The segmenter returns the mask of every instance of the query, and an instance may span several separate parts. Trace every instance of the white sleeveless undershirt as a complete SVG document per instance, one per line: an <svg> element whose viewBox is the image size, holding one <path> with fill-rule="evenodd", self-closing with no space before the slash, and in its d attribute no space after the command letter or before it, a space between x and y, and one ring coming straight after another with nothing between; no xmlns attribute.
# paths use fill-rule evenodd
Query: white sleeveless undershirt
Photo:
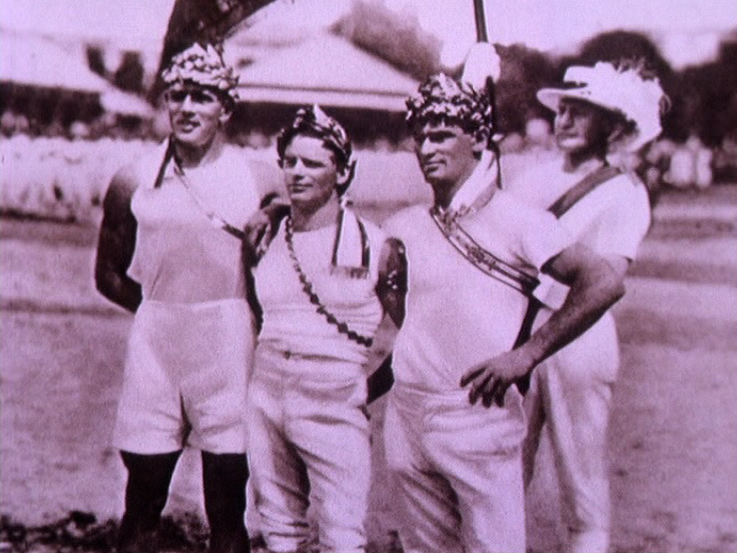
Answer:
<svg viewBox="0 0 737 553"><path fill-rule="evenodd" d="M241 259L241 241L224 230L213 225L173 170L173 163L169 163L160 186L154 188L155 170L141 176L141 184L134 194L132 201L132 210L138 225L135 252L128 274L142 285L144 299L181 303L193 303L245 297L245 283ZM259 207L259 192L244 154L233 147L227 147L215 163L186 171L188 180L204 205L236 228L241 228ZM157 152L159 161L163 158L163 152Z"/></svg>
<svg viewBox="0 0 737 553"><path fill-rule="evenodd" d="M258 343L280 351L301 355L323 357L354 363L364 363L367 359L368 348L351 340L320 314L303 289L289 255L283 224L254 272L257 294L263 310L263 324ZM335 224L314 231L294 232L293 239L294 249L302 269L313 286L315 292L330 313L334 314L339 322L345 322L351 330L368 337L374 336L383 315L382 306L375 292L378 276L379 255L386 236L378 227L364 220L370 246L369 276L365 278L356 278L340 273L332 274L330 269L336 229Z"/></svg>

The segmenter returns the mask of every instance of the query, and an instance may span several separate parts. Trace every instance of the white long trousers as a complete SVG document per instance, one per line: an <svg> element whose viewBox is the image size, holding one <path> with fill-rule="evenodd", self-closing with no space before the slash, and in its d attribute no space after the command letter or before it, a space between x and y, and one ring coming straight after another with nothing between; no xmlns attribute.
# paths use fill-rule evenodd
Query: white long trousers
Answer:
<svg viewBox="0 0 737 553"><path fill-rule="evenodd" d="M401 536L406 553L519 553L525 551L524 499L520 450L525 428L521 397L516 389L509 388L504 408L468 404L468 391L432 394L397 385L391 393L387 410L384 434L388 466L398 481L405 511Z"/></svg>
<svg viewBox="0 0 737 553"><path fill-rule="evenodd" d="M366 380L360 365L294 355L259 346L256 351L256 363L249 391L248 423L250 464L256 507L261 517L265 540L270 551L277 552L303 551L309 548L311 536L307 515L308 506L312 507L318 527L319 551L324 552L351 553L364 551L366 544L364 525L367 509L371 466L368 418L366 412Z"/></svg>
<svg viewBox="0 0 737 553"><path fill-rule="evenodd" d="M582 336L535 369L529 391L524 400L525 409L528 419L528 432L523 449L523 456L526 484L532 479L536 454L543 430L547 426L551 441L555 465L560 487L562 517L568 533L565 543L564 553L605 553L609 550L610 528L610 500L607 453L607 433L612 400L612 393L619 363L617 336L613 318L608 314Z"/></svg>

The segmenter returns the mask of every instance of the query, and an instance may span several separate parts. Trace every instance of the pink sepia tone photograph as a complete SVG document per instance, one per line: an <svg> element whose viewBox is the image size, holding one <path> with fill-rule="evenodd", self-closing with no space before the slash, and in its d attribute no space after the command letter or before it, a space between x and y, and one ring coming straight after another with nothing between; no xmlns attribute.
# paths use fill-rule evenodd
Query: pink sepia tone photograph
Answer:
<svg viewBox="0 0 737 553"><path fill-rule="evenodd" d="M496 553L737 553L737 11L730 0L546 0L120 0L30 0L0 3L0 553Z"/></svg>

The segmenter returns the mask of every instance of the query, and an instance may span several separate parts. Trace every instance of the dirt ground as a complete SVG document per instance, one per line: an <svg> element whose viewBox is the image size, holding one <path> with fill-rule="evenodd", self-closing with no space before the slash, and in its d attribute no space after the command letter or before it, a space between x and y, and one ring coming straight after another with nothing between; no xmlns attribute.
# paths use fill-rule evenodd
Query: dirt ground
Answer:
<svg viewBox="0 0 737 553"><path fill-rule="evenodd" d="M655 210L656 222L628 279L628 296L615 308L623 346L622 363L611 429L611 463L614 528L612 550L620 553L737 552L737 241L737 186L722 186L703 194L666 195ZM95 293L91 274L95 228L4 219L0 221L0 324L0 401L0 512L5 531L0 551L12 551L12 522L29 527L57 522L74 510L94 514L99 522L120 517L122 507L123 473L117 454L109 445L130 318ZM556 484L545 443L538 463L541 468L529 494L528 524L530 546L535 552L557 551L560 536ZM369 527L374 552L396 550L395 517L392 487L382 464L380 427L383 402L373 405L375 460ZM178 468L167 513L201 513L198 457L188 452Z"/></svg>

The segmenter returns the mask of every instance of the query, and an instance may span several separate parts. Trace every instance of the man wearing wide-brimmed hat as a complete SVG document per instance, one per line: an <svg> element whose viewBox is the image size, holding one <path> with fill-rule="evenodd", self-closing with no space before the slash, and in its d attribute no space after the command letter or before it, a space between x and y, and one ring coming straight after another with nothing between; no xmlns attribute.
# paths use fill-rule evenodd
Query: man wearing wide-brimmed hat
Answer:
<svg viewBox="0 0 737 553"><path fill-rule="evenodd" d="M278 174L268 175L269 169L246 159L242 151L226 143L224 129L235 104L237 79L214 46L196 44L175 56L162 76L166 86L164 98L173 133L156 151L120 171L113 179L104 201L104 213L97 252L96 279L98 290L110 300L135 313L130 338L113 440L128 471L124 513L119 534L119 552L156 551L155 531L165 504L174 468L185 444L201 450L205 507L211 532L209 552L249 552L248 536L244 525L246 465L245 402L247 371L251 363L254 335L252 316L246 298L246 281L241 261L242 229L252 214L258 210L262 196L277 186Z"/></svg>
<svg viewBox="0 0 737 553"><path fill-rule="evenodd" d="M401 538L406 552L520 553L526 551L521 453L525 424L521 394L518 388L538 363L587 329L622 294L621 283L611 278L608 264L582 245L571 245L571 239L552 214L528 206L499 187L498 150L490 141L494 131L490 98L470 85L441 74L428 79L408 102L408 119L420 168L434 195L434 206L414 206L397 214L384 225L388 233L402 240L407 248L409 281L405 319L394 346L395 385L388 402L384 434L388 465L399 485L398 494L403 502ZM561 309L528 340L520 346L525 314L534 294ZM550 293L554 288L552 276L572 286L562 307Z"/></svg>
<svg viewBox="0 0 737 553"><path fill-rule="evenodd" d="M604 257L621 283L650 224L650 209L646 188L628 168L628 157L659 134L661 109L667 101L657 79L646 72L641 64L629 60L617 63L600 62L592 67L572 66L566 72L563 87L541 89L537 98L555 113L554 135L563 158L531 169L510 184L510 190L527 201L553 212L577 241ZM528 484L532 477L535 457L543 427L549 428L560 486L563 519L568 531L565 551L575 553L606 553L609 543L609 484L606 457L606 436L612 397L612 389L618 370L618 342L613 318L607 313L583 335L549 359L534 372L530 390L525 399L529 428L524 449L525 477ZM543 323L551 312L543 308L538 323Z"/></svg>

